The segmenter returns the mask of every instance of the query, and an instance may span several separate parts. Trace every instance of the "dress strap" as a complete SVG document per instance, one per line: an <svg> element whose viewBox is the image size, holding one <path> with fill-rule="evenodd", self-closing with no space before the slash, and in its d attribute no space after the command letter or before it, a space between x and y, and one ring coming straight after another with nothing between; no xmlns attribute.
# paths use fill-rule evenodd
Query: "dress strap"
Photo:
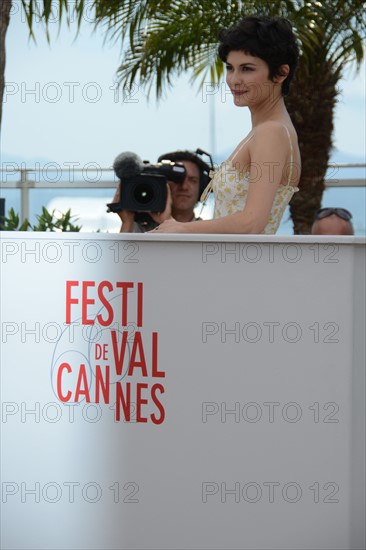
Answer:
<svg viewBox="0 0 366 550"><path fill-rule="evenodd" d="M290 186L291 178L292 180L293 168L293 146L290 134L288 129L287 126L283 125L287 133L289 141L290 147L290 158L289 175L288 179L287 186Z"/></svg>
<svg viewBox="0 0 366 550"><path fill-rule="evenodd" d="M210 179L211 178L209 182L203 191L199 199L199 200L205 207L205 204L210 193L213 189L213 181L215 174L213 170L210 170L209 175ZM199 216L201 216L202 210L201 211Z"/></svg>
<svg viewBox="0 0 366 550"><path fill-rule="evenodd" d="M254 136L254 134L251 135L251 136L246 139L242 142L237 150L231 159L230 158L231 162L232 162L240 151L244 145L250 141Z"/></svg>
<svg viewBox="0 0 366 550"><path fill-rule="evenodd" d="M210 171L209 175L211 179L209 183L204 190L200 197L200 201L204 206L206 202L209 194L212 191L213 187L213 181L214 175L215 175L213 171ZM243 141L238 149L230 160L230 162L233 166L233 161L242 148L246 143L252 139L253 135L251 135L251 136Z"/></svg>

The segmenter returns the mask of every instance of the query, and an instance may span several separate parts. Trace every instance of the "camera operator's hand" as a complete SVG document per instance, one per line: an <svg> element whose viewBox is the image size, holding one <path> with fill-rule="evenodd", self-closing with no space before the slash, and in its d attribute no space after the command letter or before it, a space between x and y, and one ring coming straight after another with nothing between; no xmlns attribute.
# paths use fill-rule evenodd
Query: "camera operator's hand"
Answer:
<svg viewBox="0 0 366 550"><path fill-rule="evenodd" d="M171 218L172 204L172 196L169 183L168 185L167 183L167 198L165 208L166 209L162 212L150 212L151 217L156 223L160 224L167 220Z"/></svg>
<svg viewBox="0 0 366 550"><path fill-rule="evenodd" d="M117 213L120 218L122 222L121 229L120 227L120 232L133 232L133 230L135 218L134 212L131 212L126 210L122 210L118 212ZM120 185L118 185L114 196L112 200L112 203L119 203L120 201Z"/></svg>
<svg viewBox="0 0 366 550"><path fill-rule="evenodd" d="M135 217L134 212L132 212L125 210L121 210L123 211L118 212L118 214L122 222L122 225L120 229L120 232L133 232L134 228L134 223Z"/></svg>
<svg viewBox="0 0 366 550"><path fill-rule="evenodd" d="M167 220L171 218L172 202L172 196L169 184L166 184L167 190L167 197L164 212L148 212L149 216L155 223L160 224ZM120 232L132 232L136 231L135 218L135 212L130 211L126 210L121 210L116 212L120 218L122 222ZM120 203L120 185L118 185L114 196L111 203Z"/></svg>

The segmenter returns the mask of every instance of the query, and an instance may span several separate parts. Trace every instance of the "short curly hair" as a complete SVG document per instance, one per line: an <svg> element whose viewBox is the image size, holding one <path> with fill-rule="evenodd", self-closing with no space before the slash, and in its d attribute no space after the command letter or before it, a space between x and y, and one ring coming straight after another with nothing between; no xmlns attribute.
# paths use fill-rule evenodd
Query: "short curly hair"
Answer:
<svg viewBox="0 0 366 550"><path fill-rule="evenodd" d="M294 35L291 24L287 19L280 17L254 16L247 16L240 21L237 25L229 29L222 29L219 34L219 40L218 55L223 62L226 62L228 54L232 51L242 51L259 58L265 61L269 68L269 77L271 80L276 76L281 74L281 65L287 64L289 67L289 74L282 84L282 95L288 95L291 82L298 63L299 53L299 48Z"/></svg>

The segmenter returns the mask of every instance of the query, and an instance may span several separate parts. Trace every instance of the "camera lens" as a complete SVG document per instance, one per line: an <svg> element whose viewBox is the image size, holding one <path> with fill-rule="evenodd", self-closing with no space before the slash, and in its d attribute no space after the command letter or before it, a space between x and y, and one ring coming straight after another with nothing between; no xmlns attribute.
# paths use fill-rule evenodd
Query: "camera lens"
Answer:
<svg viewBox="0 0 366 550"><path fill-rule="evenodd" d="M128 210L134 212L162 212L165 208L167 196L167 181L165 177L159 174L153 174L144 173L124 179L121 183L123 189L121 189L121 209Z"/></svg>
<svg viewBox="0 0 366 550"><path fill-rule="evenodd" d="M154 191L151 185L145 183L141 183L135 187L133 194L136 201L140 204L147 204L151 202L153 200L154 196Z"/></svg>

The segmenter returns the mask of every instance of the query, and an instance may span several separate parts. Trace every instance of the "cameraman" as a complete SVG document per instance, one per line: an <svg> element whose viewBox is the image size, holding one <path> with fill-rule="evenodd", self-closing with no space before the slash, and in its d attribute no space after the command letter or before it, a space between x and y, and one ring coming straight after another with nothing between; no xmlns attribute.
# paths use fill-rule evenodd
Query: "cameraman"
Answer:
<svg viewBox="0 0 366 550"><path fill-rule="evenodd" d="M165 211L161 213L150 212L149 214L136 213L124 210L117 212L122 222L120 232L145 232L155 228L161 223L172 216L176 220L180 222L188 222L196 220L194 213L194 208L209 180L210 167L197 155L189 151L176 151L159 156L158 161L167 160L184 165L186 172L186 177L182 183L169 182L168 189L167 205ZM120 184L113 199L113 202L119 202L120 198Z"/></svg>

